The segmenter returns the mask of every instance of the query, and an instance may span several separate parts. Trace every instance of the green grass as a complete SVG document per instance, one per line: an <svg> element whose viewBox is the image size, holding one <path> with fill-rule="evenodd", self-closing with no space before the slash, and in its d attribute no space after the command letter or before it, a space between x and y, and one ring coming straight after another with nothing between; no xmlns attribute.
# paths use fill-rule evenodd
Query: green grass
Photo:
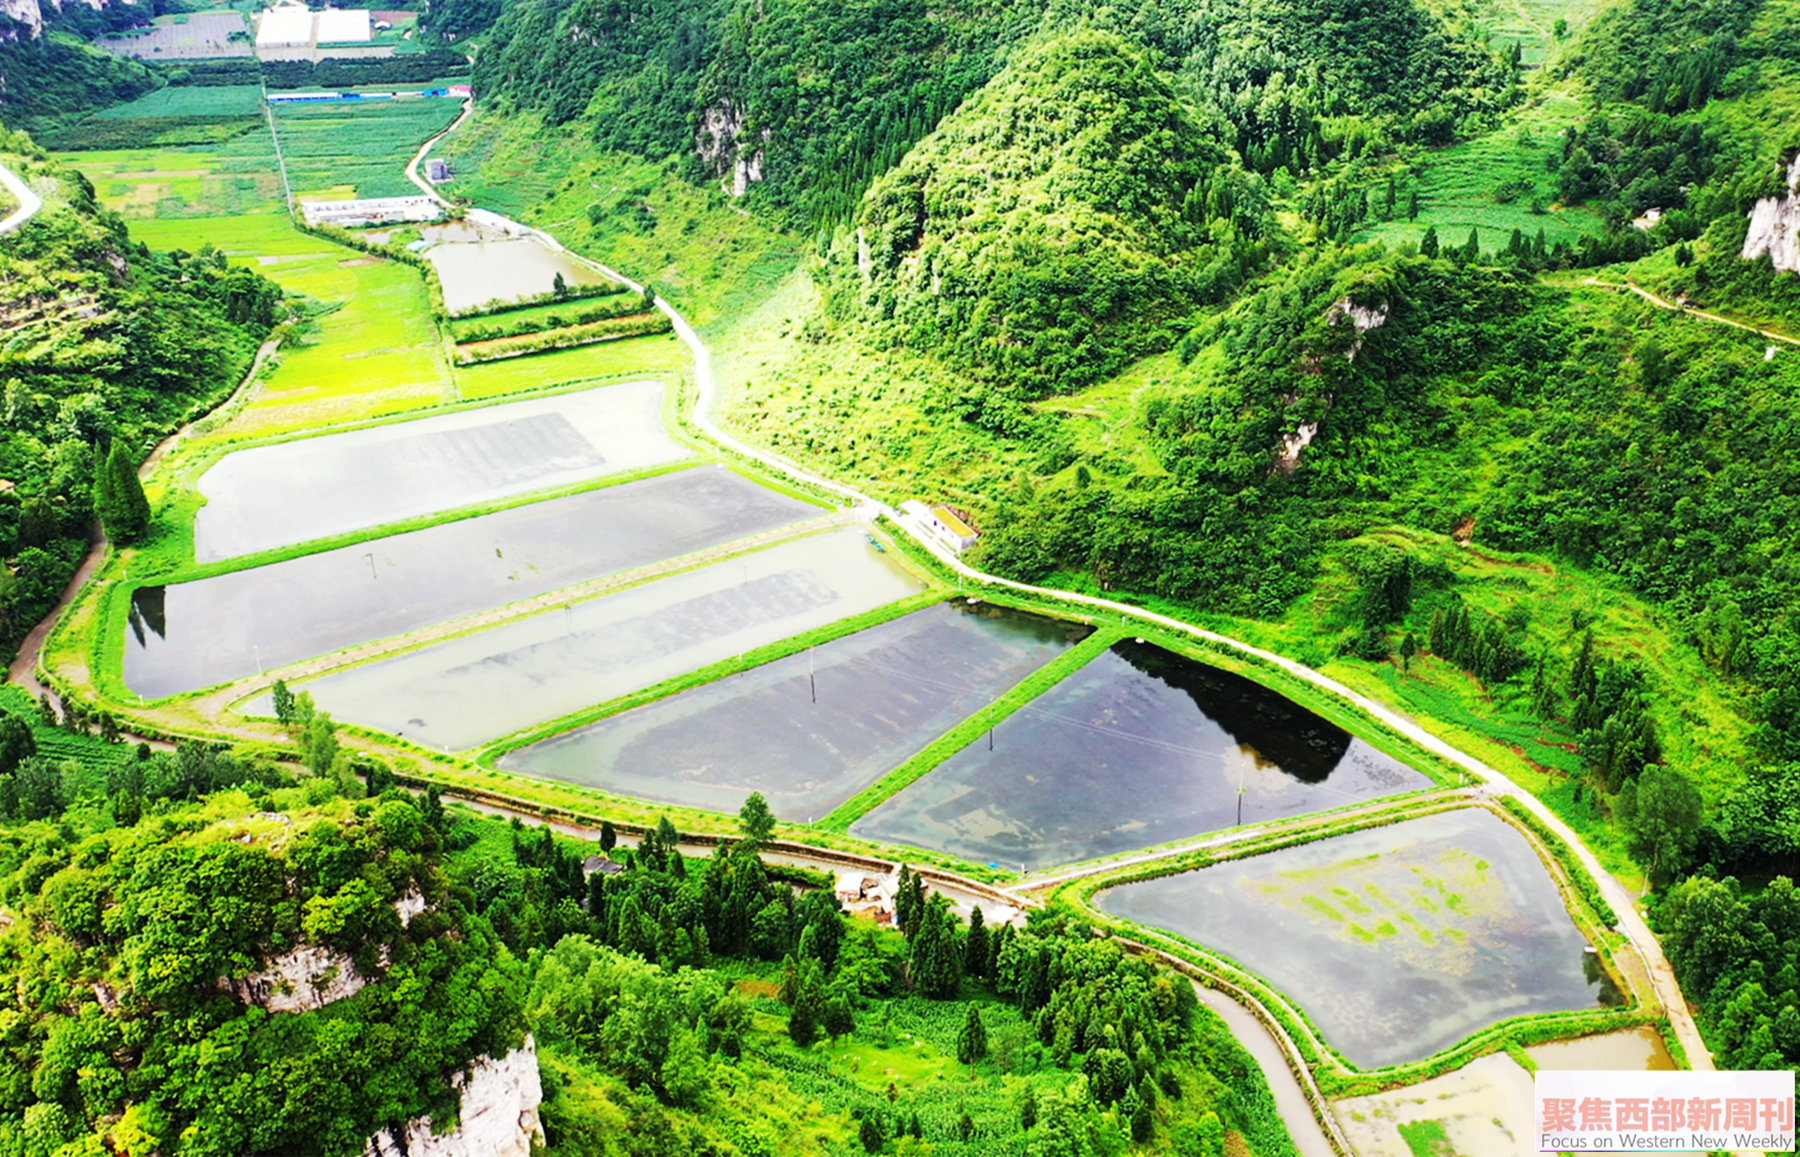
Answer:
<svg viewBox="0 0 1800 1157"><path fill-rule="evenodd" d="M188 117L236 117L261 115L261 89L254 85L221 86L165 87L136 100L95 114L94 120Z"/></svg>
<svg viewBox="0 0 1800 1157"><path fill-rule="evenodd" d="M614 377L667 375L684 369L691 363L687 347L670 333L618 340L579 348L457 368L454 373L458 389L464 398L486 398L547 388L561 383Z"/></svg>
<svg viewBox="0 0 1800 1157"><path fill-rule="evenodd" d="M651 162L615 155L596 155L578 130L545 127L534 113L503 117L478 116L438 145L434 154L450 160L457 174L454 194L550 231L567 247L649 284L679 307L691 323L703 330L755 307L799 260L801 245L736 209L727 193L712 185L696 187L678 178L679 161ZM605 207L600 227L590 225L589 205Z"/></svg>
<svg viewBox="0 0 1800 1157"><path fill-rule="evenodd" d="M1463 245L1471 229L1478 229L1485 253L1504 248L1513 229L1519 229L1528 241L1542 228L1549 244L1600 231L1601 220L1584 208L1556 208L1556 177L1546 166L1551 156L1560 157L1561 139L1557 134L1583 119L1584 106L1575 95L1561 91L1549 94L1500 129L1481 138L1425 154L1414 166L1411 179L1420 193L1420 214L1415 221L1405 219L1407 180L1401 180L1396 221L1375 223L1358 233L1356 240L1380 240L1391 245L1420 242L1428 227L1436 227L1441 243ZM1531 189L1515 192L1504 204L1496 195L1502 184L1528 182ZM1534 202L1546 211L1533 213Z"/></svg>
<svg viewBox="0 0 1800 1157"><path fill-rule="evenodd" d="M1441 1121L1435 1120L1423 1120L1397 1126L1398 1131L1406 1143L1413 1157L1460 1157L1451 1144Z"/></svg>
<svg viewBox="0 0 1800 1157"><path fill-rule="evenodd" d="M617 293L598 297L577 299L449 320L447 327L453 339L459 342L490 339L479 336L486 331L505 336L542 332L575 323L573 318L592 314L592 319L625 316L643 311L642 300L637 294Z"/></svg>
<svg viewBox="0 0 1800 1157"><path fill-rule="evenodd" d="M277 104L274 116L289 179L296 196L326 194L335 197L382 197L416 195L417 189L403 174L406 164L424 141L450 124L461 113L460 103L449 99L422 99L406 101L308 105Z"/></svg>

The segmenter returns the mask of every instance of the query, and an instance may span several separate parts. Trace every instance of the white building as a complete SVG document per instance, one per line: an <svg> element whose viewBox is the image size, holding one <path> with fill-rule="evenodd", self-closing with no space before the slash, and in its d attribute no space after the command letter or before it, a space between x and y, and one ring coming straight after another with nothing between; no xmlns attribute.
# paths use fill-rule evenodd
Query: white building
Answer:
<svg viewBox="0 0 1800 1157"><path fill-rule="evenodd" d="M315 13L299 0L283 0L261 13L256 20L256 48L307 48L318 44L367 43L373 38L373 24L370 10L329 9Z"/></svg>
<svg viewBox="0 0 1800 1157"><path fill-rule="evenodd" d="M311 225L328 224L344 227L411 222L424 222L439 220L443 212L442 206L426 196L401 197L334 201L303 201L300 206L306 222Z"/></svg>
<svg viewBox="0 0 1800 1157"><path fill-rule="evenodd" d="M959 554L978 541L979 534L946 506L930 507L916 499L902 503L901 510L912 517L925 529Z"/></svg>

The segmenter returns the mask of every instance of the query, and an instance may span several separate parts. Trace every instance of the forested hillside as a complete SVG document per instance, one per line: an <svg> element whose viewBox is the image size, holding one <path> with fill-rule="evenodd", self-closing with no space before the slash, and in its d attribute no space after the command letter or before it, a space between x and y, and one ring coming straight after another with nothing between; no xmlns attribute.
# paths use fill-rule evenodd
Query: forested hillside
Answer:
<svg viewBox="0 0 1800 1157"><path fill-rule="evenodd" d="M0 138L0 157L41 193L45 208L0 247L0 389L5 397L0 436L0 552L15 564L0 600L0 649L10 655L21 637L53 606L89 542L109 456L117 448L123 468L131 474L157 438L221 401L235 385L280 311L280 289L251 270L227 265L222 253L156 253L132 242L122 220L97 206L92 186L79 173L50 163L23 133ZM113 526L116 537L130 537L129 524Z"/></svg>
<svg viewBox="0 0 1800 1157"><path fill-rule="evenodd" d="M850 5L809 1L694 0L651 6L622 0L525 0L504 10L475 64L476 90L500 108L542 109L551 125L579 120L597 147L650 157L683 156L691 178L741 176L750 203L805 233L848 219L862 190L1031 41L1088 25L1123 36L1182 88L1223 114L1229 140L1258 171L1297 173L1380 140L1442 141L1483 126L1515 99L1515 70L1502 53L1460 38L1410 0L1386 0L1350 15L1334 5L1291 1L1260 5L1247 23L1236 4L1173 0L1120 11L1030 0L994 5L875 0Z"/></svg>
<svg viewBox="0 0 1800 1157"><path fill-rule="evenodd" d="M87 40L97 32L131 26L158 9L152 3L139 7L115 3L96 9L77 1L60 7L46 0L41 6L45 26L40 30L0 13L0 121L14 128L36 133L74 122L90 111L132 100L160 86L162 82L144 63L123 59L90 46Z"/></svg>
<svg viewBox="0 0 1800 1157"><path fill-rule="evenodd" d="M12 693L0 713L0 983L11 996L0 1040L0 1153L359 1154L372 1133L430 1116L435 1133L458 1127L454 1076L483 1056L541 1065L541 1116L550 1155L664 1157L672 1153L1112 1154L1137 1144L1162 1152L1289 1157L1292 1147L1256 1067L1183 978L1153 967L1062 918L1035 918L1027 930L965 922L910 873L902 879L898 931L842 915L824 876L764 866L758 853L774 822L759 796L744 807L741 835L707 859L688 859L667 819L627 851L605 827L595 845L400 791L379 763L353 771L328 718L296 696L288 716L309 770L276 763L268 751L183 745L168 754L121 745L111 724ZM535 1105L538 1072L525 1070L523 1101ZM539 1052L517 1052L528 1030Z"/></svg>

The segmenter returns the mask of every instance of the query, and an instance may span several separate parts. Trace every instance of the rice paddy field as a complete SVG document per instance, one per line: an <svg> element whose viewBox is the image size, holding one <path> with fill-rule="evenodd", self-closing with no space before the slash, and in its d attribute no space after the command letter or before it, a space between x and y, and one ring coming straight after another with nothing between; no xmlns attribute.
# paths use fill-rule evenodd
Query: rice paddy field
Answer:
<svg viewBox="0 0 1800 1157"><path fill-rule="evenodd" d="M300 685L335 717L401 736L434 749L468 749L921 592L925 586L890 554L874 551L860 528L843 528L787 542L438 643Z"/></svg>
<svg viewBox="0 0 1800 1157"><path fill-rule="evenodd" d="M284 212L283 192L272 139L265 126L257 125L241 135L213 144L165 148L142 148L58 153L58 160L83 172L94 185L101 204L129 219L134 231L145 219L198 218L225 218L259 214L276 214Z"/></svg>
<svg viewBox="0 0 1800 1157"><path fill-rule="evenodd" d="M581 493L202 579L135 590L131 618L124 630L124 677L133 692L153 698L190 691L350 646L396 635L613 573L680 556L802 520L817 510L721 468L701 468Z"/></svg>
<svg viewBox="0 0 1800 1157"><path fill-rule="evenodd" d="M1420 1060L1491 1024L1524 1014L1591 1009L1619 1000L1563 905L1555 883L1524 836L1486 809L1465 808L1110 889L1095 896L1096 905L1112 914L1173 931L1264 976L1304 1011L1349 1062L1365 1069Z"/></svg>
<svg viewBox="0 0 1800 1157"><path fill-rule="evenodd" d="M779 817L798 822L825 815L1078 641L1089 628L1005 608L955 601L938 604L763 665L745 674L713 682L507 754L498 763L502 769L574 782L625 795L731 813L753 792L761 792Z"/></svg>
<svg viewBox="0 0 1800 1157"><path fill-rule="evenodd" d="M167 14L154 18L150 27L102 37L95 42L96 47L122 56L134 56L153 61L229 57L247 57L253 54L249 25L243 13L228 8L189 13Z"/></svg>
<svg viewBox="0 0 1800 1157"><path fill-rule="evenodd" d="M692 453L665 434L661 422L664 388L659 381L641 380L236 451L223 457L199 479L198 488L207 500L194 521L195 560L204 563L305 542L360 529L668 463Z"/></svg>
<svg viewBox="0 0 1800 1157"><path fill-rule="evenodd" d="M1428 778L1270 690L1238 676L1147 644L1125 641L1114 646L850 826L852 834L954 854L967 860L1038 868L1108 855L1234 826L1274 820L1428 786Z"/></svg>

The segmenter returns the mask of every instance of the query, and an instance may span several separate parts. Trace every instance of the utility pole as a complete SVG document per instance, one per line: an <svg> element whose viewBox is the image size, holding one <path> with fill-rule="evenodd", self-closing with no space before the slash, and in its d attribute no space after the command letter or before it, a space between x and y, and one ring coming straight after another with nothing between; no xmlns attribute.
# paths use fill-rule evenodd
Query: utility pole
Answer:
<svg viewBox="0 0 1800 1157"><path fill-rule="evenodd" d="M812 703L816 705L817 701L816 688L816 677L814 647L809 646L808 650L809 666L809 681Z"/></svg>

